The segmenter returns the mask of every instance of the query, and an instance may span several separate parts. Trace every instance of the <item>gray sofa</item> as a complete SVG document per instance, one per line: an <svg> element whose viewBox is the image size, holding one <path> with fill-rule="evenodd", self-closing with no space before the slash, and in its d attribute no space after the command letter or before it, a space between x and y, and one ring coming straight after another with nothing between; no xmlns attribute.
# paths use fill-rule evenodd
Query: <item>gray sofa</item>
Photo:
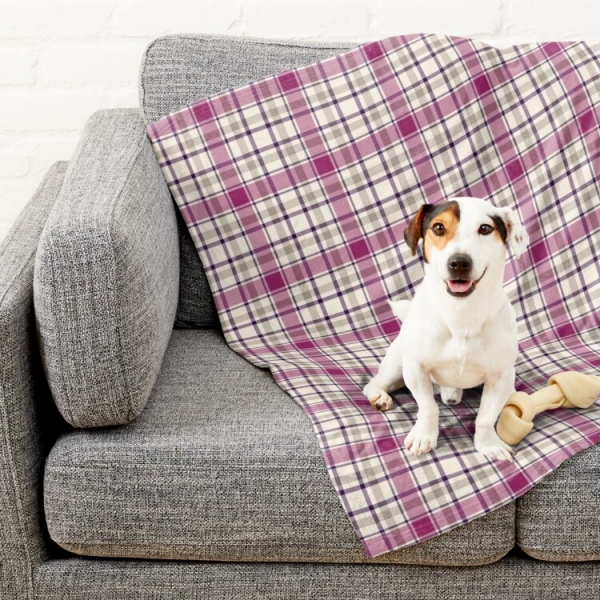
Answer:
<svg viewBox="0 0 600 600"><path fill-rule="evenodd" d="M146 51L140 77L141 109L103 111L91 117L72 162L55 163L0 247L0 594L2 598L78 599L157 598L311 598L334 599L373 598L528 598L599 598L600 590L600 447L579 452L516 502L424 543L368 560L334 492L307 416L273 381L268 371L258 369L230 350L225 343L204 274L191 239L175 209L144 133L144 125L202 96L339 53L346 48L199 36L158 38Z"/></svg>

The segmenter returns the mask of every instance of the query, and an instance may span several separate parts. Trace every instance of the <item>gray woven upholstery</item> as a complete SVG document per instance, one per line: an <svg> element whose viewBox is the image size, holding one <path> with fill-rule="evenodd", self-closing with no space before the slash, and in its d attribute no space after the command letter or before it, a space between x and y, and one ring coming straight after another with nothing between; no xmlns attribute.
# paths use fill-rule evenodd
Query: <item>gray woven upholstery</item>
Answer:
<svg viewBox="0 0 600 600"><path fill-rule="evenodd" d="M517 543L528 555L542 560L555 561L581 561L600 560L600 446L596 445L578 453L542 480L517 501ZM597 594L600 598L600 587Z"/></svg>
<svg viewBox="0 0 600 600"><path fill-rule="evenodd" d="M0 598L33 598L32 568L47 557L42 527L40 504L44 443L53 442L52 402L40 372L33 313L33 275L35 254L41 230L61 188L67 163L57 163L50 169L29 203L22 212L0 246L0 534Z"/></svg>
<svg viewBox="0 0 600 600"><path fill-rule="evenodd" d="M469 568L378 565L200 563L194 562L125 561L72 559L45 563L38 573L38 600L154 600L165 598L195 600L480 600L597 600L600 587L600 563L568 564L553 564L511 557L491 565Z"/></svg>
<svg viewBox="0 0 600 600"><path fill-rule="evenodd" d="M147 48L143 58L140 77L140 102L146 123L151 123L169 113L203 97L300 66L306 65L344 52L354 45L330 43L299 43L261 39L203 35L175 35L157 38Z"/></svg>
<svg viewBox="0 0 600 600"><path fill-rule="evenodd" d="M41 237L35 266L34 283L35 306L45 370L56 404L66 420L76 427L94 427L128 422L140 413L152 389L173 325L178 296L179 254L175 208L145 131L144 123L136 110L99 111L87 123L80 143L68 170L61 193L51 212Z"/></svg>
<svg viewBox="0 0 600 600"><path fill-rule="evenodd" d="M194 243L178 210L177 217L180 252L180 275L179 298L175 326L179 328L219 328L219 320L214 301L207 279Z"/></svg>
<svg viewBox="0 0 600 600"><path fill-rule="evenodd" d="M299 44L247 38L180 35L159 38L150 44L144 55L140 79L140 101L146 122L150 123L169 113L203 97L296 67L309 64L345 51L352 47L344 44ZM181 291L177 316L177 327L218 327L218 319L205 275L199 258L187 229L183 226L180 230L181 262Z"/></svg>
<svg viewBox="0 0 600 600"><path fill-rule="evenodd" d="M95 556L243 561L359 562L367 560L331 484L309 420L289 396L275 384L269 372L258 369L228 348L220 331L182 330L173 333L156 386L145 410L136 421L126 427L72 432L59 439L47 460L43 498L50 537L69 551ZM514 546L514 503L425 543L378 557L377 562L471 565L496 561Z"/></svg>

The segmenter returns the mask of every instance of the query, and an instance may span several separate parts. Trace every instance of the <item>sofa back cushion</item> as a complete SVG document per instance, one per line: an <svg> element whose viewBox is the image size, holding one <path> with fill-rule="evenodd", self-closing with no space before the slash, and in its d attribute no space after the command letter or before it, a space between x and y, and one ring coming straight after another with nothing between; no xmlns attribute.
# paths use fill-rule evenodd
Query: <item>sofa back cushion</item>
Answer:
<svg viewBox="0 0 600 600"><path fill-rule="evenodd" d="M306 44L256 39L194 35L178 35L159 38L150 44L144 55L140 77L140 102L145 121L150 123L198 99L297 67L315 62L346 51L351 47L346 44ZM180 245L180 295L175 326L197 328L218 326L218 318L203 268L189 232L180 219L179 235Z"/></svg>
<svg viewBox="0 0 600 600"><path fill-rule="evenodd" d="M69 165L61 191L49 215L38 245L34 273L34 303L43 365L55 403L66 421L77 427L95 427L127 423L140 414L150 395L172 332L178 297L179 255L176 214L169 191L145 132L145 126L137 109L99 111L87 122L79 145Z"/></svg>

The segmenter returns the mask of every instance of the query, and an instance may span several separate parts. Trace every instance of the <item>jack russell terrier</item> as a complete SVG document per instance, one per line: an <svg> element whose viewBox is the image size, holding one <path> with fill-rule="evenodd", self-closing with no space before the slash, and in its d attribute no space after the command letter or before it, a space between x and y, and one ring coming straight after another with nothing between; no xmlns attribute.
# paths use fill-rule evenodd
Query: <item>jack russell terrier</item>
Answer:
<svg viewBox="0 0 600 600"><path fill-rule="evenodd" d="M415 256L419 241L423 238L424 278L411 301L390 302L393 312L402 322L401 332L388 348L376 374L362 390L373 407L385 412L393 406L390 393L406 384L418 404L417 421L403 443L415 456L434 450L437 444L439 410L434 397L434 384L439 385L442 402L447 405L459 404L463 389L484 385L477 418L474 442L476 450L490 458L512 461L513 449L499 438L494 427L501 410L514 390L516 360L518 349L515 313L502 287L507 242L518 259L528 245L527 233L511 208L498 208L478 198L460 197L434 205L422 205L403 235Z"/></svg>

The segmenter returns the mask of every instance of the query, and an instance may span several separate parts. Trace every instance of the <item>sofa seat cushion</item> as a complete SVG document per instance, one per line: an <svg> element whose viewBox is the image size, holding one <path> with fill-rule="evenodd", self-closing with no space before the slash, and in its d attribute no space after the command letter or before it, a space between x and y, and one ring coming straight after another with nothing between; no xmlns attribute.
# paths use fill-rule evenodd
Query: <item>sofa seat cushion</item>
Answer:
<svg viewBox="0 0 600 600"><path fill-rule="evenodd" d="M276 385L268 371L257 368L229 349L220 332L212 330L174 330L157 383L144 411L137 420L125 426L68 432L59 439L49 455L45 470L44 499L47 524L51 538L68 551L90 556L245 561L364 562L442 565L474 565L497 561L514 546L514 503L423 543L368 560L355 535L329 479L310 421L292 399Z"/></svg>
<svg viewBox="0 0 600 600"><path fill-rule="evenodd" d="M600 445L595 445L577 454L562 464L517 501L517 543L528 555L541 560L564 562L600 560L600 513L598 506L600 499Z"/></svg>

